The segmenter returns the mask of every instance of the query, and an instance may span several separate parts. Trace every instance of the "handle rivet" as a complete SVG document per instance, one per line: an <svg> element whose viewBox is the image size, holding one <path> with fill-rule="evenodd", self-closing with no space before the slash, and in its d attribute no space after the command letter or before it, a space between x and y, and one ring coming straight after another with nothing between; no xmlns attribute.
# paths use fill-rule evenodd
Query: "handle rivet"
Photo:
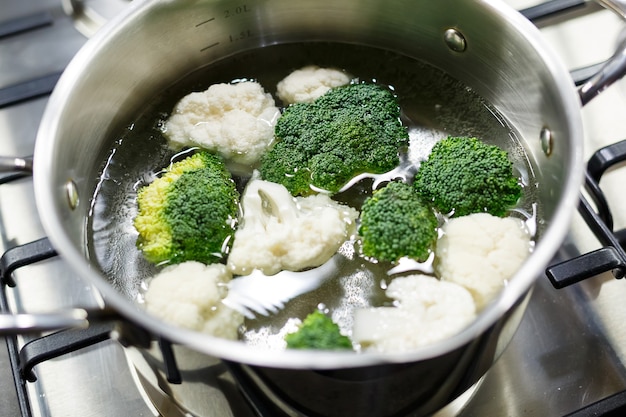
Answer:
<svg viewBox="0 0 626 417"><path fill-rule="evenodd" d="M456 29L450 28L445 31L444 36L444 40L449 49L455 52L464 52L467 47L467 42L463 34Z"/></svg>
<svg viewBox="0 0 626 417"><path fill-rule="evenodd" d="M550 156L552 154L553 148L553 141L554 143L552 132L548 128L544 127L541 131L540 134L540 138L541 146L543 151L546 156Z"/></svg>
<svg viewBox="0 0 626 417"><path fill-rule="evenodd" d="M65 185L65 191L69 207L73 210L77 208L80 200L79 197L76 184L73 180L68 180Z"/></svg>

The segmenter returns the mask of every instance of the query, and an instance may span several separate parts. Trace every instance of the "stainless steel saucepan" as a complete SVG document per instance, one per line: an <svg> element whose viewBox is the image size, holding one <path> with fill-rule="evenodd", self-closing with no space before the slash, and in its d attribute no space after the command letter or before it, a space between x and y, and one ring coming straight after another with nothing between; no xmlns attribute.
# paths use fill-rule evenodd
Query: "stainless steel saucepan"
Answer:
<svg viewBox="0 0 626 417"><path fill-rule="evenodd" d="M581 105L607 85L605 74L578 93L567 71L543 40L537 29L517 12L497 0L401 0L390 2L375 0L195 0L137 0L95 34L69 64L49 100L37 138L34 160L34 179L39 215L51 242L66 262L99 289L106 304L134 323L195 353L241 365L251 378L305 415L391 416L408 412L424 415L434 412L474 385L505 349L520 322L533 285L563 242L576 207L583 177ZM276 44L308 41L328 41L380 48L425 61L468 86L502 114L518 133L536 170L538 200L541 207L539 239L533 252L495 301L489 305L471 325L452 338L410 352L390 354L283 351L269 351L167 325L141 309L132 297L134 283L123 276L108 278L87 255L87 222L98 171L119 129L127 124L155 94L197 69L234 54ZM624 72L610 68L612 74Z"/></svg>

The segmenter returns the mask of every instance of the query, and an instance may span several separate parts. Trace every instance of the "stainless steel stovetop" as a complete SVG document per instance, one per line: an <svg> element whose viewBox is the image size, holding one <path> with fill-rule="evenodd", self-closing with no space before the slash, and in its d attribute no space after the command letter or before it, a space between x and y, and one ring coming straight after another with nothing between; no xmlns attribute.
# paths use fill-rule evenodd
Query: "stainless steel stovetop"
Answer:
<svg viewBox="0 0 626 417"><path fill-rule="evenodd" d="M626 284L606 274L561 290L554 290L545 277L540 277L524 319L511 345L472 395L443 411L439 416L560 416L575 412L590 404L626 390ZM0 8L0 155L32 155L37 128L47 101L46 91L97 25L128 5L126 0L75 1L65 0L4 0ZM41 363L35 367L37 382L26 382L27 398L18 397L9 363L7 350L3 338L0 347L0 417L21 416L20 403L27 404L33 416L183 416L183 412L161 400L150 401L145 390L138 385L136 372L128 363L125 350L115 341L107 340L87 348ZM626 26L618 17L592 2L567 15L568 20L554 19L549 26L541 26L542 33L568 67L574 69L602 62L611 55ZM17 270L14 275L18 287L6 289L12 312L56 311L75 306L95 306L98 297L94 288L70 271L60 258L52 258ZM0 252L45 236L37 218L32 183L29 177L2 184L4 174L0 174ZM626 138L626 81L620 81L582 109L586 140L586 154L589 158L596 149ZM221 389L212 395L223 396L206 415L244 417L255 415L235 386L226 370L222 369L216 377ZM626 194L622 191L626 176L626 170L615 169L605 175L601 184L609 199L617 229L626 227ZM561 255L564 259L601 246L578 215ZM505 0L520 11L541 2L534 0ZM69 18L67 11L69 3L88 7ZM28 87L34 97L18 102L14 98ZM33 338L21 335L18 340L19 347Z"/></svg>

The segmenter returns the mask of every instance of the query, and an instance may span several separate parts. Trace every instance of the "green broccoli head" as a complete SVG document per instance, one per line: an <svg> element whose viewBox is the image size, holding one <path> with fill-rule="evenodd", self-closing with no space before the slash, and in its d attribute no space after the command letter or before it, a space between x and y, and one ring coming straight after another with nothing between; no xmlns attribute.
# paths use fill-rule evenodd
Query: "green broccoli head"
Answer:
<svg viewBox="0 0 626 417"><path fill-rule="evenodd" d="M262 172L262 177L269 181L279 183L286 187L293 195L306 195L311 194L310 184L311 182L311 173L303 152L284 141L275 144L271 150L263 157Z"/></svg>
<svg viewBox="0 0 626 417"><path fill-rule="evenodd" d="M449 137L435 144L427 160L422 162L414 181L415 189L442 213L454 213L454 217L480 212L486 212L496 216L504 216L507 210L516 204L522 194L522 189L512 171L512 164L506 152L497 146L487 144L476 138L462 137Z"/></svg>
<svg viewBox="0 0 626 417"><path fill-rule="evenodd" d="M191 260L209 264L220 260L231 243L236 218L238 212L239 194L232 179L223 162L218 156L205 152L198 152L180 161L174 163L157 179L147 186L140 189L137 195L138 213L133 222L139 234L136 244L147 260L157 264L164 263L176 264Z"/></svg>
<svg viewBox="0 0 626 417"><path fill-rule="evenodd" d="M396 98L389 89L374 84L353 84L332 89L312 103L300 103L289 106L280 117L275 128L276 143L262 159L260 170L263 179L282 184L294 195L311 195L316 188L335 193L353 177L363 173L379 174L390 171L399 164L399 149L408 145L408 131L400 122L400 109Z"/></svg>
<svg viewBox="0 0 626 417"><path fill-rule="evenodd" d="M312 349L327 350L352 349L352 344L350 339L340 333L339 326L333 322L331 318L319 310L308 315L304 320L296 332L286 334L284 338L287 343L287 347L293 349Z"/></svg>
<svg viewBox="0 0 626 417"><path fill-rule="evenodd" d="M383 188L377 190L363 203L360 219L359 234L361 238L361 249L363 254L381 261L395 262L404 256L420 261L426 261L433 249L438 237L438 220L434 212L428 204L423 201L411 185L401 182L391 182Z"/></svg>

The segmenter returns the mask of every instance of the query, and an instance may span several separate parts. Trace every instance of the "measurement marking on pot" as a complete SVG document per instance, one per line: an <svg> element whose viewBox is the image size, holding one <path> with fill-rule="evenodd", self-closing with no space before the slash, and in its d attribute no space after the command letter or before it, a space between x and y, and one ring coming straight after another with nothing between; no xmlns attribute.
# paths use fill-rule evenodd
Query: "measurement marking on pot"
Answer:
<svg viewBox="0 0 626 417"><path fill-rule="evenodd" d="M248 38L252 37L252 32L248 29L246 30L242 30L241 32L234 34L229 35L229 40L231 43L234 42Z"/></svg>
<svg viewBox="0 0 626 417"><path fill-rule="evenodd" d="M245 13L249 12L251 10L248 6L247 4L242 4L244 5L237 6L231 9L228 9L224 11L224 17L227 18Z"/></svg>
<svg viewBox="0 0 626 417"><path fill-rule="evenodd" d="M205 51L218 45L219 45L219 42L216 42L212 44L200 49L201 52Z"/></svg>
<svg viewBox="0 0 626 417"><path fill-rule="evenodd" d="M201 22L195 25L195 27L198 27L210 22L214 21L215 20L214 16L213 18L211 18L207 20Z"/></svg>

